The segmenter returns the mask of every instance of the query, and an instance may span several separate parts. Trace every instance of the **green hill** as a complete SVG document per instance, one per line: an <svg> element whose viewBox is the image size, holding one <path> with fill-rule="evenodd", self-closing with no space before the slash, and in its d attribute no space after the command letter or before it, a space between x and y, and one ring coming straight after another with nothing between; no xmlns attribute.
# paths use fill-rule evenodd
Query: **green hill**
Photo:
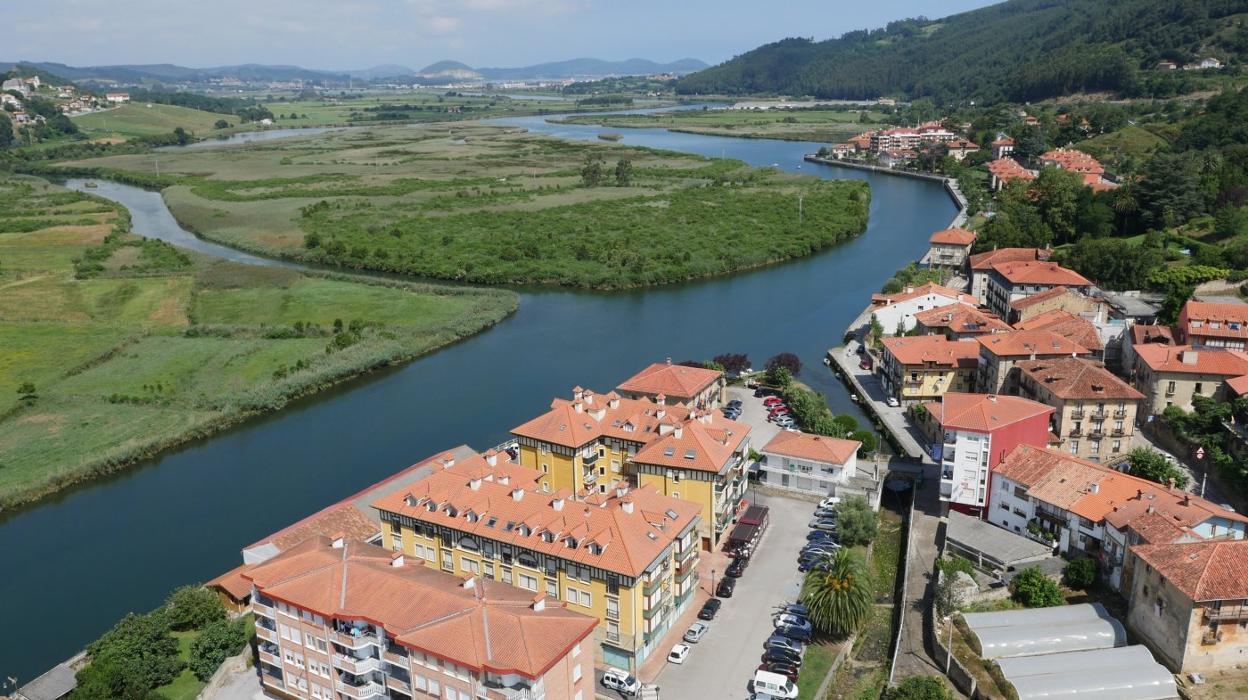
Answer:
<svg viewBox="0 0 1248 700"><path fill-rule="evenodd" d="M114 134L126 137L135 137L169 133L179 126L187 131L204 135L214 130L214 124L220 119L236 125L239 120L235 115L214 113L185 107L161 104L131 103L116 108L75 117L74 122L81 129L93 135L109 135Z"/></svg>
<svg viewBox="0 0 1248 700"><path fill-rule="evenodd" d="M1158 71L1157 61L1170 60L1183 64L1211 56L1233 64L1248 50L1248 3L1243 0L1010 0L1000 4L936 20L921 18L894 21L883 29L854 31L826 41L791 38L757 48L719 65L680 79L676 89L683 94L732 94L775 93L849 99L868 99L880 96L929 97L941 102L974 99L984 102L1035 100L1080 92L1107 91L1129 96L1168 96L1194 90L1215 79L1218 71Z"/></svg>

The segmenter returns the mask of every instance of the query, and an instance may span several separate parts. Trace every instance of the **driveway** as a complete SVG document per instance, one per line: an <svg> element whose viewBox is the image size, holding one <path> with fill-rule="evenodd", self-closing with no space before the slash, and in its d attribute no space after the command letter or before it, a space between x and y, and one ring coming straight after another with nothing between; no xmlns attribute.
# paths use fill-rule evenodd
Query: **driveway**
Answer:
<svg viewBox="0 0 1248 700"><path fill-rule="evenodd" d="M680 699L693 698L743 699L748 697L747 684L760 662L763 643L773 630L771 616L780 604L796 600L802 579L796 568L797 554L805 543L806 525L813 510L811 502L776 495L755 494L756 503L770 506L770 523L743 577L739 579L733 597L726 599L707 633L699 643L692 645L692 651L683 666L663 663L656 676L645 679L660 687L660 697ZM677 642L687 627L687 623L672 628L670 635Z"/></svg>

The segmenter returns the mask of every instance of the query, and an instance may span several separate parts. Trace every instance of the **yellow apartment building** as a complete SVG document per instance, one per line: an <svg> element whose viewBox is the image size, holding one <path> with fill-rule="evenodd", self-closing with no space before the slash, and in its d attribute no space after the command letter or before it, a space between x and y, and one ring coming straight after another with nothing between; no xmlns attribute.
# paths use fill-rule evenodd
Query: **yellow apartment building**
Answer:
<svg viewBox="0 0 1248 700"><path fill-rule="evenodd" d="M973 340L951 340L939 335L915 336L888 337L883 339L883 358L881 371L886 392L905 404L930 400L941 397L947 392L968 392L973 390L980 346Z"/></svg>

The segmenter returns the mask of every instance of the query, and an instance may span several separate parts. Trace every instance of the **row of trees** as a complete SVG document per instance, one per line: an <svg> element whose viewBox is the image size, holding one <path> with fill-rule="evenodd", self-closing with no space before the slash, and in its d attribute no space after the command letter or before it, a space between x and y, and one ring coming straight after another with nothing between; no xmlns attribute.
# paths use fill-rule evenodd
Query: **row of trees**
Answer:
<svg viewBox="0 0 1248 700"><path fill-rule="evenodd" d="M597 187L603 184L608 175L613 177L615 186L620 187L627 187L631 185L633 176L633 167L629 159L619 159L613 169L609 171L606 170L602 158L596 154L591 153L586 156L585 164L581 169L581 175L583 184L588 187Z"/></svg>

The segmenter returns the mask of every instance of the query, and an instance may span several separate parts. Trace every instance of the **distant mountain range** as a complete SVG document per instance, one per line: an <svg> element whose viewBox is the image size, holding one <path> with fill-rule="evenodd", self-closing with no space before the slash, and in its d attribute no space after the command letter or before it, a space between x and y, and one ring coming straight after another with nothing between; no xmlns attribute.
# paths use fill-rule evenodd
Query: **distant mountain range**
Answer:
<svg viewBox="0 0 1248 700"><path fill-rule="evenodd" d="M0 62L0 73L20 65L32 67L71 81L112 81L135 84L150 82L197 82L225 78L235 78L246 81L288 81L301 80L313 83L344 83L350 80L410 79L416 82L440 82L470 80L496 81L501 80L595 78L612 76L669 73L682 75L709 68L708 64L696 59L688 58L666 63L634 58L622 61L607 61L589 57L515 68L475 68L456 61L440 61L416 71L401 65L383 65L357 70L331 71L308 69L297 66L250 64L204 68L192 68L171 64L135 64L96 66L73 66L50 62Z"/></svg>

